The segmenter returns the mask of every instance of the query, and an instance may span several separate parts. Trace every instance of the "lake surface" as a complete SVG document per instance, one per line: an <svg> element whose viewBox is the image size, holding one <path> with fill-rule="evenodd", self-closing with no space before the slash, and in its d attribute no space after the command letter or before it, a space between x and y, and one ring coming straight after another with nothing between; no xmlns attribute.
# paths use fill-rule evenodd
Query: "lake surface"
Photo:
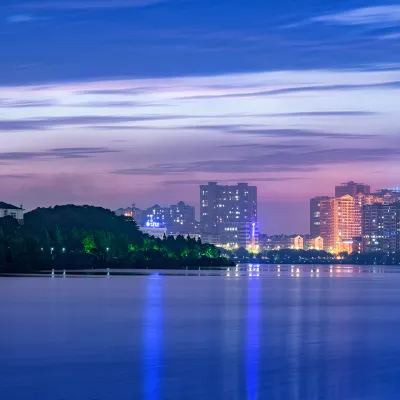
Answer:
<svg viewBox="0 0 400 400"><path fill-rule="evenodd" d="M235 269L212 277L201 271L200 276L159 276L44 277L0 278L0 396L1 400L20 399L56 400L60 399L91 400L143 399L147 400L238 399L295 399L381 400L400 399L400 275L396 269L372 267L341 268L322 266L267 268L260 266L247 268L243 267L237 273Z"/></svg>

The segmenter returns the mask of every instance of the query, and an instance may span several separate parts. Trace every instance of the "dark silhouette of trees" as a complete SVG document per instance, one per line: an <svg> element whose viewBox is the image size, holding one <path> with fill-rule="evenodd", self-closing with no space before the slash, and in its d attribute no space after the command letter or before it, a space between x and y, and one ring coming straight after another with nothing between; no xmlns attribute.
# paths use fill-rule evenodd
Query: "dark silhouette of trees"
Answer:
<svg viewBox="0 0 400 400"><path fill-rule="evenodd" d="M232 263L226 258L221 256L219 251L216 247L191 238L182 236L174 237L169 236L162 239L151 237L141 232L134 221L130 218L116 215L109 210L100 207L67 205L50 208L39 208L26 214L23 227L11 217L0 218L0 268L7 268L36 270L52 268L75 269L92 267L145 268L178 268L196 265L229 265Z"/></svg>

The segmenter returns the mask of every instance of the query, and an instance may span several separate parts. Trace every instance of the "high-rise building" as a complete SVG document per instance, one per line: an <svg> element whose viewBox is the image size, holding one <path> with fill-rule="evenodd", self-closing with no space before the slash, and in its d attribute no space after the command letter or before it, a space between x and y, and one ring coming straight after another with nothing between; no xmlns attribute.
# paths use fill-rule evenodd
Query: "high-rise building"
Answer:
<svg viewBox="0 0 400 400"><path fill-rule="evenodd" d="M362 212L362 237L363 241L362 246L364 252L386 252L391 253L400 251L400 202L396 202L394 203L377 203L364 206Z"/></svg>
<svg viewBox="0 0 400 400"><path fill-rule="evenodd" d="M195 216L195 207L185 204L182 200L175 205L170 205L170 217L171 225L168 230L172 233L186 234L195 233L195 223L196 225Z"/></svg>
<svg viewBox="0 0 400 400"><path fill-rule="evenodd" d="M320 236L323 238L324 250L333 253L338 253L346 251L351 253L353 246L353 239L361 235L361 215L359 203L356 199L349 195L346 195L338 198L332 198L328 200L322 200L320 212L321 218L321 232Z"/></svg>
<svg viewBox="0 0 400 400"><path fill-rule="evenodd" d="M149 208L142 210L138 208L133 203L132 207L125 208L121 208L115 211L115 215L122 215L133 218L139 227L154 228L166 228L168 234L178 234L185 235L199 233L198 224L195 220L195 207L188 205L182 201L174 205L167 207L161 206L157 204Z"/></svg>
<svg viewBox="0 0 400 400"><path fill-rule="evenodd" d="M342 183L341 185L335 187L335 196L336 198L346 196L344 195L349 195L355 198L357 194L361 193L364 194L370 194L370 186L362 183L357 183L353 181L349 181L351 182Z"/></svg>
<svg viewBox="0 0 400 400"><path fill-rule="evenodd" d="M400 188L392 188L390 189L382 189L375 191L372 195L376 201L376 202L380 202L380 201L375 199L381 199L381 203L382 202L387 203L393 203L399 201L400 201Z"/></svg>
<svg viewBox="0 0 400 400"><path fill-rule="evenodd" d="M139 226L167 228L171 225L171 215L169 207L162 207L156 203L155 205L143 211L142 215L142 219Z"/></svg>
<svg viewBox="0 0 400 400"><path fill-rule="evenodd" d="M239 183L236 185L219 185L215 182L210 182L206 185L200 185L200 219L202 235L207 236L213 236L218 235L220 244L232 247L254 247L258 245L257 201L257 186L250 186L246 183Z"/></svg>
<svg viewBox="0 0 400 400"><path fill-rule="evenodd" d="M312 237L316 237L320 236L320 223L321 225L320 216L321 201L324 200L328 200L331 198L327 196L318 196L320 197L315 197L311 199L310 200L310 236Z"/></svg>

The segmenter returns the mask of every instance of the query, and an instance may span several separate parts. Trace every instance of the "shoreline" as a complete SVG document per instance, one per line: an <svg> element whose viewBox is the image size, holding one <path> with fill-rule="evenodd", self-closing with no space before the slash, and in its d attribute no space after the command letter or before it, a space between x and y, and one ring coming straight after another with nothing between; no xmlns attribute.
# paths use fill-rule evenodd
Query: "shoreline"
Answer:
<svg viewBox="0 0 400 400"><path fill-rule="evenodd" d="M133 276L194 276L230 276L235 277L242 276L259 277L260 273L271 274L275 273L279 276L297 276L307 273L313 276L338 274L341 276L369 273L393 273L400 272L400 266L396 265L374 265L314 264L240 264L235 267L202 267L187 269L114 269L110 268L98 269L72 270L43 270L32 272L0 272L0 277L36 277L41 278L46 277L50 278L81 277L106 277L110 276L114 277Z"/></svg>

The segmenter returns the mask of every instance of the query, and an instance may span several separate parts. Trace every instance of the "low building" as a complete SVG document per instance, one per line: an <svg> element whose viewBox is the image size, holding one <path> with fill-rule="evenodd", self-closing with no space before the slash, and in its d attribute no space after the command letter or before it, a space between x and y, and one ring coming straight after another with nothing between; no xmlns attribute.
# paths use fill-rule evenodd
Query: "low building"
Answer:
<svg viewBox="0 0 400 400"><path fill-rule="evenodd" d="M296 235L288 236L290 235L271 235L273 236L268 236L263 240L262 249L266 251L270 250L293 249L296 245L300 245L300 236Z"/></svg>
<svg viewBox="0 0 400 400"><path fill-rule="evenodd" d="M214 245L219 245L220 241L220 236L217 234L212 234L202 233L201 236L202 243L206 243Z"/></svg>
<svg viewBox="0 0 400 400"><path fill-rule="evenodd" d="M291 249L302 250L304 247L304 240L302 236L298 235L294 236L291 236L290 239L290 247Z"/></svg>
<svg viewBox="0 0 400 400"><path fill-rule="evenodd" d="M163 239L164 236L167 236L167 229L164 227L149 226L151 225L147 226L145 226L139 227L139 230L143 233L153 237Z"/></svg>
<svg viewBox="0 0 400 400"><path fill-rule="evenodd" d="M176 233L171 233L173 234L168 233L167 236L174 236L172 237L177 238L179 236L183 236L185 238L189 237L190 238L197 240L201 239L201 235L197 233L190 233L186 234Z"/></svg>
<svg viewBox="0 0 400 400"><path fill-rule="evenodd" d="M308 235L303 238L304 240L304 250L323 250L323 238L319 236L315 237L313 237L309 235Z"/></svg>
<svg viewBox="0 0 400 400"><path fill-rule="evenodd" d="M238 248L242 247L251 250L257 250L259 246L258 239L258 224L254 222L229 222L225 223L220 223L220 231L219 238L221 246L228 248Z"/></svg>
<svg viewBox="0 0 400 400"><path fill-rule="evenodd" d="M22 223L24 218L24 215L25 211L22 206L18 207L13 205L2 202L0 202L0 218L8 216L15 218L18 222Z"/></svg>
<svg viewBox="0 0 400 400"><path fill-rule="evenodd" d="M142 220L143 210L142 210L138 208L133 205L132 207L122 208L119 209L115 211L115 214L119 216L123 216L132 218L137 224L140 224Z"/></svg>

